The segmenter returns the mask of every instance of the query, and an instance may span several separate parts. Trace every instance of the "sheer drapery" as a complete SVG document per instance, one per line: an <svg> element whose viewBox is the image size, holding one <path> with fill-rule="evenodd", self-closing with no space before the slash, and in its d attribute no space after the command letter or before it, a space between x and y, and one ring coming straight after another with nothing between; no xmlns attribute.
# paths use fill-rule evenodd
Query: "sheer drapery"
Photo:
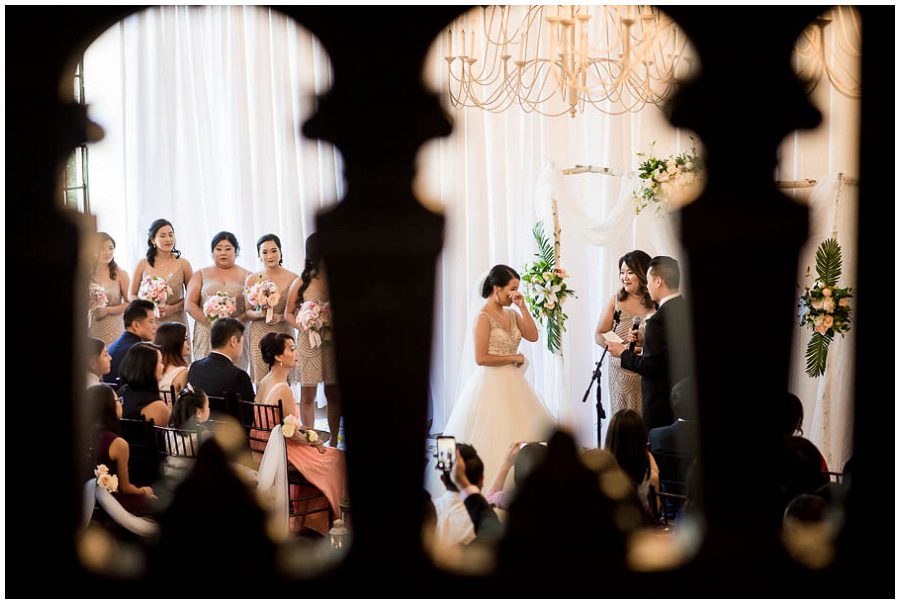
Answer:
<svg viewBox="0 0 900 604"><path fill-rule="evenodd" d="M302 139L299 127L313 109L314 97L330 88L331 69L326 54L314 37L293 21L272 9L209 6L205 7L155 7L129 17L100 36L86 51L84 61L85 85L90 114L107 131L103 141L90 146L90 179L91 209L97 216L99 229L108 231L117 241L116 261L130 272L146 250L146 231L152 221L163 216L175 225L178 247L196 268L211 264L209 244L213 234L224 229L235 233L243 249L237 263L252 271L260 268L254 244L260 235L271 232L281 237L286 266L298 273L303 264L305 237L314 230L314 212L339 200L344 190L340 156L331 144Z"/></svg>

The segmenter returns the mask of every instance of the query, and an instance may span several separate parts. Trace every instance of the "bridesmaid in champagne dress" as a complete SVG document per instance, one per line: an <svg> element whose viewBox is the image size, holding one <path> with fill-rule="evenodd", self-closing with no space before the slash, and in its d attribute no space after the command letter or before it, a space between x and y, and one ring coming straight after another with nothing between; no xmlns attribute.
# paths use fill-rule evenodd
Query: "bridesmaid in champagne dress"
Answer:
<svg viewBox="0 0 900 604"><path fill-rule="evenodd" d="M103 307L92 308L90 312L89 335L98 338L108 345L115 341L125 331L122 316L128 304L128 273L119 267L114 260L115 242L110 235L101 231L97 235L98 250L97 261L93 271L89 276L90 282L98 284L105 290L107 298L107 305Z"/></svg>
<svg viewBox="0 0 900 604"><path fill-rule="evenodd" d="M647 318L655 311L655 305L649 295L646 274L651 259L649 255L640 250L635 250L624 255L619 261L620 270L619 274L623 287L613 297L598 324L595 339L599 346L606 347L607 343L602 334L613 329L614 313L619 311L619 323L615 330L616 334L627 343L634 317L641 317L640 328L642 332ZM641 378L639 374L621 368L620 359L609 355L608 381L610 397L610 418L621 410L629 409L642 414Z"/></svg>
<svg viewBox="0 0 900 604"><path fill-rule="evenodd" d="M224 231L213 236L211 247L214 265L205 267L194 273L189 283L186 297L188 313L195 319L193 338L193 357L195 361L206 357L210 350L210 332L211 320L204 315L203 307L209 297L219 291L224 291L235 299L236 308L233 318L242 322L246 321L245 302L243 290L248 271L234 263L240 248L236 238L232 233ZM248 361L247 346L249 338L244 337L244 351L238 366L246 370Z"/></svg>
<svg viewBox="0 0 900 604"><path fill-rule="evenodd" d="M261 355L259 343L267 333L284 333L294 339L294 327L285 320L285 310L288 298L288 291L294 280L298 278L297 274L282 267L283 258L280 238L273 234L266 234L257 241L257 248L259 257L264 266L264 271L248 275L245 284L246 289L260 281L270 281L276 284L278 295L278 301L272 308L272 321L267 321L267 307L254 311L246 300L247 316L250 320L249 335L250 365L249 375L256 387L268 372L268 366Z"/></svg>
<svg viewBox="0 0 900 604"><path fill-rule="evenodd" d="M165 278L171 290L165 304L159 305L159 322L178 322L188 327L187 316L185 308L185 290L193 274L192 266L187 259L181 257L181 252L176 249L174 229L171 223L164 219L158 219L151 224L148 234L146 258L140 260L135 268L129 296L131 300L138 299L141 282L149 275Z"/></svg>
<svg viewBox="0 0 900 604"><path fill-rule="evenodd" d="M297 344L299 375L301 386L300 419L306 425L312 426L315 418L316 393L319 383L324 383L329 431L334 435L330 444L337 447L341 415L341 403L340 392L336 382L336 367L334 355L333 343L330 338L330 326L325 327L321 344L314 347L310 341L309 332L303 329L297 318L297 314L303 303L311 300L323 305L329 301L329 295L325 268L320 256L317 235L314 233L307 238L305 266L302 275L293 282L287 296L288 300L284 318L298 330Z"/></svg>

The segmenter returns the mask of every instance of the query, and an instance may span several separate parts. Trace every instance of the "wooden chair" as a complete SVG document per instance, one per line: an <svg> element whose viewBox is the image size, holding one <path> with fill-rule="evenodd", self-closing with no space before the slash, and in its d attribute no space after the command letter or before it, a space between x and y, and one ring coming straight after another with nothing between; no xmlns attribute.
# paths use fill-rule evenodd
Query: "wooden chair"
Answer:
<svg viewBox="0 0 900 604"><path fill-rule="evenodd" d="M274 427L281 424L283 416L283 407L281 399L274 405L244 401L237 401L237 414L240 422L247 432L248 444L251 450L260 453L264 451L271 432ZM321 513L327 513L329 527L333 522L333 513L330 503L324 493L304 477L302 473L286 459L288 479L288 496L289 516L294 517L301 517ZM324 501L324 506L316 505L306 509L302 509L301 502L310 502L318 500ZM292 485L301 494L297 497L291 497L290 493Z"/></svg>
<svg viewBox="0 0 900 604"><path fill-rule="evenodd" d="M159 477L159 466L161 458L157 450L154 428L155 424L152 420L148 421L129 419L120 419L119 423L122 437L129 443L129 462L128 466L130 479L133 484L149 485L155 482Z"/></svg>
<svg viewBox="0 0 900 604"><path fill-rule="evenodd" d="M101 381L101 384L111 387L114 391L118 392L120 385L121 385L120 378L116 378L114 382L109 382Z"/></svg>
<svg viewBox="0 0 900 604"><path fill-rule="evenodd" d="M174 385L170 385L169 389L160 389L159 391L161 398L171 410L174 405L177 398Z"/></svg>
<svg viewBox="0 0 900 604"><path fill-rule="evenodd" d="M200 432L160 426L154 426L153 428L156 440L156 450L160 457L173 457L193 459L197 457L200 443Z"/></svg>

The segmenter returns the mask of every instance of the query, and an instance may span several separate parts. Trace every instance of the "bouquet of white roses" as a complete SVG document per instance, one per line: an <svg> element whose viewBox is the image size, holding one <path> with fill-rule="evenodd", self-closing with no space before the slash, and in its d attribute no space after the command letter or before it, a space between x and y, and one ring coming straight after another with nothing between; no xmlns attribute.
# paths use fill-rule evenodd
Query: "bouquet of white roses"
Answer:
<svg viewBox="0 0 900 604"><path fill-rule="evenodd" d="M150 275L146 275L142 280L137 296L141 299L150 301L154 303L154 313L156 317L160 317L158 308L160 304L165 304L169 295L174 295L173 291L166 280L161 277Z"/></svg>
<svg viewBox="0 0 900 604"><path fill-rule="evenodd" d="M118 480L117 476L109 473L108 467L104 464L100 464L95 468L94 473L97 480L96 481L97 486L104 488L111 493L118 491Z"/></svg>
<svg viewBox="0 0 900 604"><path fill-rule="evenodd" d="M108 297L105 288L97 283L91 282L89 285L89 302L88 325L90 327L93 317L93 311L98 308L105 308L108 304Z"/></svg>
<svg viewBox="0 0 900 604"><path fill-rule="evenodd" d="M282 429L282 433L285 438L297 440L296 436L303 439L310 445L320 444L320 439L318 434L314 429L300 430L299 420L293 415L289 415L284 418Z"/></svg>
<svg viewBox="0 0 900 604"><path fill-rule="evenodd" d="M266 316L266 322L271 322L273 317L273 308L280 302L280 294L277 286L274 282L261 279L245 290L245 295L248 303L253 310L258 310L267 309Z"/></svg>
<svg viewBox="0 0 900 604"><path fill-rule="evenodd" d="M235 298L226 292L222 291L218 291L209 297L204 305L203 311L205 316L212 321L221 318L231 317L236 310L236 302Z"/></svg>

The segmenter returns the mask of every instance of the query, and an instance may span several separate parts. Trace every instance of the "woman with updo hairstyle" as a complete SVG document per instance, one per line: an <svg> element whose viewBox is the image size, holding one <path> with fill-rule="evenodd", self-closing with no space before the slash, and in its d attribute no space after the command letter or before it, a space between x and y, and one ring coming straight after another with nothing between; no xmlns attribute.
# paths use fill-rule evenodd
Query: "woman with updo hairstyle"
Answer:
<svg viewBox="0 0 900 604"><path fill-rule="evenodd" d="M236 310L232 318L242 322L246 321L245 302L243 291L248 271L235 263L240 249L236 237L231 232L221 231L213 237L210 247L214 265L202 268L193 274L187 289L187 305L188 311L195 321L193 339L193 359L198 360L206 357L210 350L210 328L213 322L202 311L209 297L220 291L224 291L235 299ZM248 365L248 351L247 346L248 338L244 338L244 351L237 365L246 371Z"/></svg>
<svg viewBox="0 0 900 604"><path fill-rule="evenodd" d="M618 262L621 287L611 299L598 323L595 334L595 340L598 345L605 348L608 344L603 334L615 329L615 333L624 341L628 343L635 316L640 318L639 334L643 334L646 321L655 311L655 304L651 298L647 286L647 272L652 258L642 250L634 250L621 257ZM641 375L622 368L619 357L610 356L608 378L611 415L623 409L631 409L640 415L642 411ZM619 318L618 324L614 324L617 313Z"/></svg>
<svg viewBox="0 0 900 604"><path fill-rule="evenodd" d="M341 403L340 392L336 382L336 367L333 345L330 336L332 322L327 324L322 331L321 344L316 346L311 342L309 332L304 330L298 318L298 313L304 302L313 301L321 305L329 304L329 293L325 267L320 254L317 234L313 233L306 240L306 255L304 268L300 277L294 280L289 290L285 318L293 327L297 328L297 347L299 355L298 369L301 388L300 416L304 424L311 425L315 417L316 395L318 384L324 383L329 431L333 434L332 445L336 446L340 426L341 412Z"/></svg>
<svg viewBox="0 0 900 604"><path fill-rule="evenodd" d="M311 445L306 439L299 435L286 440L288 461L302 473L305 478L325 494L336 517L340 514L339 502L346 489L346 471L343 453L334 446ZM274 405L280 402L285 416L290 415L298 417L298 408L289 384L289 375L297 365L298 357L294 340L290 335L282 333L268 333L261 339L260 346L261 355L269 369L268 374L261 380L257 391L256 402ZM325 534L330 528L325 520L324 525L306 526ZM297 432L314 427L312 423L306 423L301 420ZM333 445L338 435L332 431L330 441ZM306 517L320 521L319 514ZM262 452L265 446L257 446L256 452ZM299 492L291 492L292 497L299 496ZM296 530L302 527L291 527Z"/></svg>
<svg viewBox="0 0 900 604"><path fill-rule="evenodd" d="M172 225L167 219L157 219L148 228L146 256L136 264L131 285L130 300L138 299L141 283L148 276L159 277L166 280L170 290L165 303L158 305L159 321L178 322L188 326L185 304L186 285L191 280L193 273L192 266L176 247L175 233Z"/></svg>
<svg viewBox="0 0 900 604"><path fill-rule="evenodd" d="M96 236L96 261L88 281L102 287L106 294L107 302L104 307L96 307L89 298L90 315L89 320L89 335L98 338L108 346L120 337L125 329L122 316L129 303L128 293L129 281L127 272L118 266L114 259L116 244L112 237L106 232L98 232Z"/></svg>
<svg viewBox="0 0 900 604"><path fill-rule="evenodd" d="M508 265L496 265L483 277L476 289L485 301L475 317L473 350L465 350L466 354L473 355L477 366L465 380L442 432L454 436L458 442L468 443L474 446L483 462L486 476L496 476L503 465L509 444L516 441L544 442L554 423L553 418L532 388L524 374L525 357L517 350L523 337L530 342L538 341L538 329L525 304L525 298L519 290L520 280L518 273ZM427 488L434 495L440 494L440 482L431 476Z"/></svg>
<svg viewBox="0 0 900 604"><path fill-rule="evenodd" d="M159 390L169 390L173 385L176 393L186 386L189 366L188 360L190 356L190 344L187 333L187 327L179 322L166 322L159 326L156 333L154 342L160 349L162 356L164 368L162 377L159 382Z"/></svg>
<svg viewBox="0 0 900 604"><path fill-rule="evenodd" d="M282 267L283 257L280 238L273 234L266 234L259 238L257 245L258 256L263 266L263 271L248 274L245 283L245 292L256 283L263 281L273 282L277 289L278 298L276 302L257 310L252 309L245 295L245 301L247 309L247 317L250 321L249 330L249 347L251 359L248 373L256 386L269 371L260 353L260 342L267 333L282 333L294 337L294 326L285 318L285 312L288 301L290 287L299 275Z"/></svg>

